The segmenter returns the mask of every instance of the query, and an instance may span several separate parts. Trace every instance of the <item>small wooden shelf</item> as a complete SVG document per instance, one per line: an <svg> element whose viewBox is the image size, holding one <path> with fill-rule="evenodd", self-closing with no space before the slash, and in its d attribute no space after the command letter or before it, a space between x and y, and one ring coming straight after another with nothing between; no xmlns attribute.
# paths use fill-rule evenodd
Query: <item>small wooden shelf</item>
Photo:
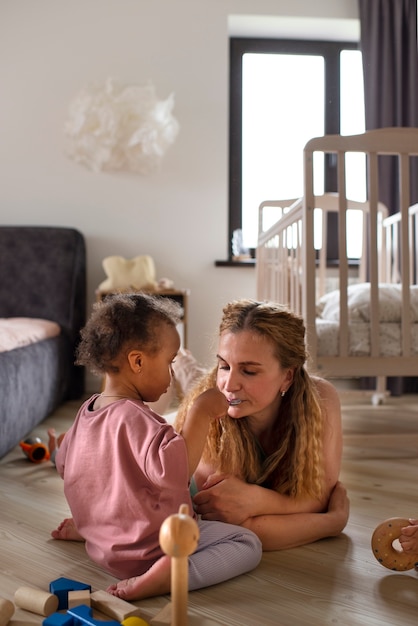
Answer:
<svg viewBox="0 0 418 626"><path fill-rule="evenodd" d="M190 290L188 289L176 289L172 288L164 289L156 289L145 288L141 289L133 289L129 290L130 293L135 292L152 294L169 298L179 303L183 310L181 329L180 327L179 330L182 342L182 347L187 348L188 346L188 338L187 334L188 326L188 301ZM96 291L96 300L100 301L108 295L115 293L126 293L129 291L125 290L102 291L98 289Z"/></svg>

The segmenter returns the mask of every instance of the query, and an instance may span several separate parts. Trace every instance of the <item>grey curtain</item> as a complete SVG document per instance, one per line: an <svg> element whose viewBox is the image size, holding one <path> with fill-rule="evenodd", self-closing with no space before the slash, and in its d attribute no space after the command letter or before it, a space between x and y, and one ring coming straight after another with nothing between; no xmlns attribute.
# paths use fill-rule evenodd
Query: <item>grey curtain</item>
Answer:
<svg viewBox="0 0 418 626"><path fill-rule="evenodd" d="M388 127L418 127L418 65L417 42L417 0L359 0L359 13L361 29L360 42L363 60L366 130ZM397 199L398 176L395 160L384 156L380 162L381 174L380 200L388 206L390 213L398 212ZM418 202L418 166L415 162L413 179L414 185L411 191L412 203Z"/></svg>
<svg viewBox="0 0 418 626"><path fill-rule="evenodd" d="M358 0L361 30L360 43L363 60L366 130L388 127L418 127L418 65L417 42L417 0ZM396 160L390 157L381 157L379 165L380 175L380 185L379 192L380 200L388 206L390 213L399 211L397 190L399 184ZM388 380L388 387L394 395L409 391L418 392L418 378L395 378ZM418 202L418 162L415 158L412 163L411 182L411 204Z"/></svg>

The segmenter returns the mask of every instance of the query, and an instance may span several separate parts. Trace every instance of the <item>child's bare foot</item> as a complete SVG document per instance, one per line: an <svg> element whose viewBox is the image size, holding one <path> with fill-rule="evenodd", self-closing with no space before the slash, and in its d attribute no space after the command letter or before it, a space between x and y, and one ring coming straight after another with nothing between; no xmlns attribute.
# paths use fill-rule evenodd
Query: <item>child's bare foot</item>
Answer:
<svg viewBox="0 0 418 626"><path fill-rule="evenodd" d="M108 587L106 592L127 601L140 600L151 597L166 594L170 592L170 557L163 556L148 570L142 575L123 580Z"/></svg>
<svg viewBox="0 0 418 626"><path fill-rule="evenodd" d="M51 536L55 539L77 541L84 541L84 539L79 533L72 518L65 518L60 524L57 529L51 532Z"/></svg>
<svg viewBox="0 0 418 626"><path fill-rule="evenodd" d="M108 587L106 591L110 594L125 600L134 600L138 599L138 595L141 584L141 576L135 577L123 580Z"/></svg>

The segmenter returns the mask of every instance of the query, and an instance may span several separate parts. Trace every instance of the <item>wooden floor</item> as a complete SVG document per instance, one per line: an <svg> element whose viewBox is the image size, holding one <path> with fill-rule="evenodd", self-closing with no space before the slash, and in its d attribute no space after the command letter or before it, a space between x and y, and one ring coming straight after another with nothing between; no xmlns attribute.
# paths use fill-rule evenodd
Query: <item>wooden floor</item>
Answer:
<svg viewBox="0 0 418 626"><path fill-rule="evenodd" d="M375 559L370 548L371 534L378 523L391 516L418 517L418 397L411 395L388 399L383 406L373 406L367 397L341 391L345 439L342 479L348 488L351 501L350 521L343 535L300 548L265 554L259 567L251 573L223 584L189 594L189 625L268 626L380 625L401 626L416 624L418 620L418 574L413 570L399 574L383 568ZM13 599L14 593L21 586L34 586L47 591L50 581L62 576L90 584L94 590L106 588L114 579L89 561L81 543L52 541L48 533L69 513L63 496L62 482L51 463L32 465L18 447L0 461L0 597ZM65 405L32 432L46 441L46 428L53 425L59 433L68 428L78 407L78 402ZM169 597L160 597L137 603L148 622L169 602ZM9 626L41 625L44 618L17 608Z"/></svg>

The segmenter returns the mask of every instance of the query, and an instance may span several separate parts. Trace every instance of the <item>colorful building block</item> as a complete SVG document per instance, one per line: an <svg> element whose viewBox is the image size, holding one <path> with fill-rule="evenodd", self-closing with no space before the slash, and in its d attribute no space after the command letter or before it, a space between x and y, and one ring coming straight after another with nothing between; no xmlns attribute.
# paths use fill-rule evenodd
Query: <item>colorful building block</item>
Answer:
<svg viewBox="0 0 418 626"><path fill-rule="evenodd" d="M68 609L82 604L87 606L91 606L91 592L87 589L82 590L76 590L68 592Z"/></svg>
<svg viewBox="0 0 418 626"><path fill-rule="evenodd" d="M134 616L141 617L141 609L130 603L123 600L104 591L100 590L92 593L90 597L91 601L91 606L105 615L123 623L126 618ZM83 605L88 603L82 602Z"/></svg>
<svg viewBox="0 0 418 626"><path fill-rule="evenodd" d="M63 610L68 609L68 591L85 590L89 590L91 593L91 586L87 584L77 581L63 577L62 577L50 582L49 589L51 593L57 596L59 601L58 610Z"/></svg>
<svg viewBox="0 0 418 626"><path fill-rule="evenodd" d="M68 609L67 614L72 616L74 621L74 626L121 626L120 622L112 620L109 621L97 620L92 617L93 609L85 605L79 605L79 606Z"/></svg>
<svg viewBox="0 0 418 626"><path fill-rule="evenodd" d="M72 616L67 614L59 613L56 612L44 619L42 623L43 626L75 626L74 620Z"/></svg>

